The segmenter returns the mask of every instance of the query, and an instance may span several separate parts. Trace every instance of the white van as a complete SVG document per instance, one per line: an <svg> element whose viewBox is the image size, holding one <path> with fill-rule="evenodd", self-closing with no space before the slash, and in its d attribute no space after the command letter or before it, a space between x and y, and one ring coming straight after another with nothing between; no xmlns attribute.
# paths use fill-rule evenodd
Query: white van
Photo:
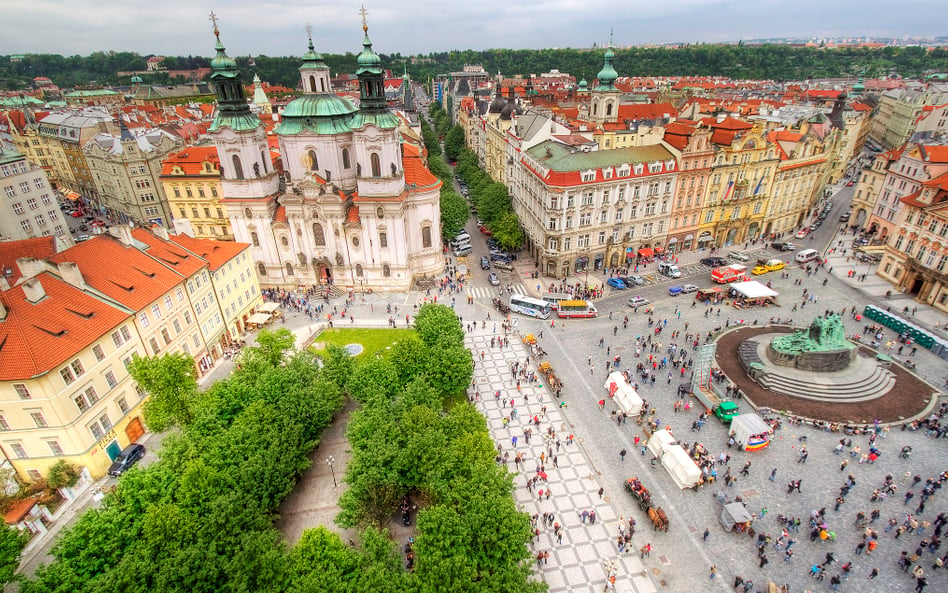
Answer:
<svg viewBox="0 0 948 593"><path fill-rule="evenodd" d="M462 248L471 246L470 240L469 238L459 239L456 238L450 242L450 247L455 250Z"/></svg>
<svg viewBox="0 0 948 593"><path fill-rule="evenodd" d="M459 247L454 250L454 255L457 257L463 257L468 255L472 253L472 248L469 243Z"/></svg>
<svg viewBox="0 0 948 593"><path fill-rule="evenodd" d="M671 263L665 262L660 263L658 268L659 272L669 277L673 278L677 278L681 277L681 272L677 265Z"/></svg>
<svg viewBox="0 0 948 593"><path fill-rule="evenodd" d="M795 257L795 261L801 264L809 262L818 258L818 251L814 249L807 249L798 253Z"/></svg>
<svg viewBox="0 0 948 593"><path fill-rule="evenodd" d="M470 242L471 238L469 234L465 231L462 231L456 235L453 240L455 242Z"/></svg>

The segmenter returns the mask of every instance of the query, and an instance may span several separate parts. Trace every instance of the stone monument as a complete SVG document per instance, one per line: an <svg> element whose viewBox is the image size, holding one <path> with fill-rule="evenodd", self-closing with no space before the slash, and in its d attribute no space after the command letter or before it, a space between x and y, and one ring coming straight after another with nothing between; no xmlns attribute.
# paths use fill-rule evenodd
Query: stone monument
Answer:
<svg viewBox="0 0 948 593"><path fill-rule="evenodd" d="M832 314L825 317L817 316L807 329L798 331L791 334L773 338L767 348L767 356L771 362L777 365L818 372L840 371L846 368L856 359L857 347L845 338L845 329L838 315Z"/></svg>

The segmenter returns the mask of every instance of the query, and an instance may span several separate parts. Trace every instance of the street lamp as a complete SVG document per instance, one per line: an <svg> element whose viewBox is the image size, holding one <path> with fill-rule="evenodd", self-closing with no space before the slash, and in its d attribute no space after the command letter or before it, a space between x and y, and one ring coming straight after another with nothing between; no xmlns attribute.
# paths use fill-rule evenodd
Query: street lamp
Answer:
<svg viewBox="0 0 948 593"><path fill-rule="evenodd" d="M327 463L330 468L334 485L334 489L337 485L336 479L334 473L334 462L335 462L334 458L331 454L327 459Z"/></svg>

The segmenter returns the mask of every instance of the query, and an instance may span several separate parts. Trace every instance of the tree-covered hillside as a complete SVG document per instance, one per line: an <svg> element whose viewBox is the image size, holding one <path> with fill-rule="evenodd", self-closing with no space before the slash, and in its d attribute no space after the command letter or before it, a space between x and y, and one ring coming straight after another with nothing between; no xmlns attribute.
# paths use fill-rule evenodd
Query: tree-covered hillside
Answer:
<svg viewBox="0 0 948 593"><path fill-rule="evenodd" d="M621 76L727 76L732 78L771 79L779 81L854 75L864 70L870 78L895 74L905 77L919 77L930 71L948 71L948 50L916 47L853 48L830 49L793 47L786 45L689 45L678 47L631 48L616 50L615 66ZM382 55L383 63L398 76L407 59L409 72L417 80L461 69L466 64L480 64L491 74L500 72L506 76L546 72L554 68L591 81L602 66L601 50L567 49L518 50L495 49L478 51L472 50L432 53L425 56ZM118 71L144 71L147 57L127 52L97 52L88 56L63 56L48 54L28 54L20 61L11 61L9 56L0 56L0 87L8 89L24 88L36 76L46 76L63 88L95 82L101 84L128 84L128 77L117 76ZM254 58L255 66L251 66L249 57L237 58L249 82L251 70L270 83L294 87L298 79L299 56L281 57L258 56ZM206 67L210 61L202 56L167 57L162 65L170 70ZM325 59L333 74L356 71L356 55L349 53L342 55L326 55ZM157 74L154 82L166 82L167 75Z"/></svg>

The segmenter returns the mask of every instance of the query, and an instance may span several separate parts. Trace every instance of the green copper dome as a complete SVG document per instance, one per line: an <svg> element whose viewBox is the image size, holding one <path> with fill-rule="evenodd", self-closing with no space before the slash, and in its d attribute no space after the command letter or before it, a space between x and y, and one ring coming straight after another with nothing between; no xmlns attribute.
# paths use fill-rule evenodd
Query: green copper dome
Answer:
<svg viewBox="0 0 948 593"><path fill-rule="evenodd" d="M367 33L366 27L363 43L363 49L357 59L359 66L357 74L366 72L381 73L381 58L372 50L372 44Z"/></svg>
<svg viewBox="0 0 948 593"><path fill-rule="evenodd" d="M603 67L597 75L598 83L596 90L615 90L614 83L618 75L612 64L614 57L614 52L610 46L604 55L604 63Z"/></svg>
<svg viewBox="0 0 948 593"><path fill-rule="evenodd" d="M215 48L217 53L215 57L211 60L210 65L213 71L220 75L226 75L232 72L231 76L235 76L237 72L237 65L236 61L225 54L225 49L219 37L219 33L215 29L216 44Z"/></svg>
<svg viewBox="0 0 948 593"><path fill-rule="evenodd" d="M579 89L584 90L588 88L588 83L584 77L579 83Z"/></svg>
<svg viewBox="0 0 948 593"><path fill-rule="evenodd" d="M325 94L308 94L295 99L287 104L282 114L282 118L305 117L327 117L348 115L356 111L354 105L347 100L334 94L327 93Z"/></svg>
<svg viewBox="0 0 948 593"><path fill-rule="evenodd" d="M314 45L311 36L309 39L308 51L302 56L303 62L299 70L319 70L328 69L328 66L325 64L323 56L315 51Z"/></svg>

